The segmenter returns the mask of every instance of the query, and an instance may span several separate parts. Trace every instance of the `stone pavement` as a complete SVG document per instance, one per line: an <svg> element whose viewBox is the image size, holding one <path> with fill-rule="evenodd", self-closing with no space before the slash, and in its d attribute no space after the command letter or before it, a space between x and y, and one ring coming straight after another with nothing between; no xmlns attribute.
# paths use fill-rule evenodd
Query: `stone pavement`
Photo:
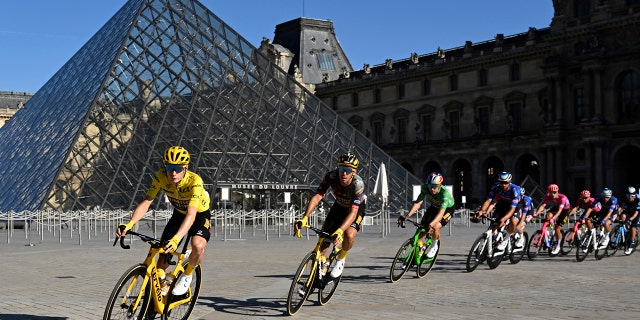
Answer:
<svg viewBox="0 0 640 320"><path fill-rule="evenodd" d="M317 305L317 294L313 294L294 318L305 319L322 319L344 317L352 319L408 319L415 316L449 319L636 319L640 313L638 277L640 254L625 256L621 253L597 262L591 253L584 262L576 263L574 254L550 258L544 253L531 262L525 257L517 266L505 261L495 270L490 270L484 263L471 273L467 273L465 267L467 253L475 238L486 229L484 225L472 225L470 229L459 224L452 226L452 237L444 230L439 258L433 270L424 279L418 279L413 268L398 282L392 284L388 280L392 259L401 243L413 234L414 228L392 228L390 236L382 238L378 227L369 226L358 236L356 245L348 257L343 279L333 299L325 306ZM109 295L116 281L129 266L141 262L148 248L143 242L134 242L131 251L111 246L105 233L79 244L77 239L65 239L60 244L57 238L38 240L30 247L17 230L10 244L0 243L2 282L0 293L0 320L31 319L44 320L101 318ZM268 242L263 234L246 232L241 239L223 241L219 234L210 242L203 266L203 285L198 303L191 319L268 319L286 317L286 296L294 273L303 257L315 245L315 237L308 240L270 234ZM0 239L7 239L6 230L0 230Z"/></svg>

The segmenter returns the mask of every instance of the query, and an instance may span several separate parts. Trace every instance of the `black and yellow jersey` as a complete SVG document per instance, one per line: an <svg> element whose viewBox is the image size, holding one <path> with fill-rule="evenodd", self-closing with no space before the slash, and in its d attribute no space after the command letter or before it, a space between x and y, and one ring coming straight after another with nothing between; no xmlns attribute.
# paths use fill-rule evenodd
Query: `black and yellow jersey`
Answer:
<svg viewBox="0 0 640 320"><path fill-rule="evenodd" d="M165 192L170 202L178 212L185 214L188 206L194 206L198 208L198 212L202 212L208 210L210 205L210 199L208 193L204 190L202 177L190 171L186 171L183 179L176 186L168 179L166 169L162 168L156 172L153 181L146 194L150 198L155 198L161 189Z"/></svg>

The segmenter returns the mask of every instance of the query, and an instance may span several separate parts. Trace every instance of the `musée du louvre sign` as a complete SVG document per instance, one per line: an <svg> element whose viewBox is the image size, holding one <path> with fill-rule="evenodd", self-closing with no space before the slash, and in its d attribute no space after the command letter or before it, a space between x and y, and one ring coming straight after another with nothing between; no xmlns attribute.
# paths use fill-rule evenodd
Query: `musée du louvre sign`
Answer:
<svg viewBox="0 0 640 320"><path fill-rule="evenodd" d="M221 185L221 187L230 187L231 189L254 190L308 190L312 187L308 185L286 184L267 184L245 183L236 183L238 184Z"/></svg>

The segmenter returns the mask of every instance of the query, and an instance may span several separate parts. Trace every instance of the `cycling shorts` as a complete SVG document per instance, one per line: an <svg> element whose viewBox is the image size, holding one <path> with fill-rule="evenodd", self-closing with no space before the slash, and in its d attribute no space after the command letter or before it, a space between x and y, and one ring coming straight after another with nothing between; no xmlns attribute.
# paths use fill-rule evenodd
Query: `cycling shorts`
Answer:
<svg viewBox="0 0 640 320"><path fill-rule="evenodd" d="M195 236L199 236L203 238L208 242L210 238L211 232L210 225L211 214L210 209L202 212L198 212L192 225L187 234L192 237ZM170 240L177 232L181 225L186 215L174 210L172 216L169 220L162 234L161 240L166 241Z"/></svg>
<svg viewBox="0 0 640 320"><path fill-rule="evenodd" d="M428 230L429 229L429 225L434 219L438 213L441 209L433 206L430 206L426 211L422 219L421 220L420 224ZM449 221L453 212L453 208L451 207L446 209L444 214L440 221L440 222L442 226L443 227L448 224Z"/></svg>
<svg viewBox="0 0 640 320"><path fill-rule="evenodd" d="M330 234L336 231L342 224L348 215L350 208L348 207L343 207L335 203L331 208L323 225L322 230ZM351 227L355 228L358 231L360 231L362 221L365 215L366 203L365 201L359 205L357 217L351 222Z"/></svg>
<svg viewBox="0 0 640 320"><path fill-rule="evenodd" d="M563 226L567 223L568 223L569 213L569 209L563 209L555 222L555 225L562 227Z"/></svg>

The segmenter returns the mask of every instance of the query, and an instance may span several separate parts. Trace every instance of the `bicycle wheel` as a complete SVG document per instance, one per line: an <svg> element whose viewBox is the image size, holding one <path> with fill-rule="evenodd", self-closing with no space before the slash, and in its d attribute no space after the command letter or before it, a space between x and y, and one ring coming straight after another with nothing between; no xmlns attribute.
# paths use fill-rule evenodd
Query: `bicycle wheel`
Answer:
<svg viewBox="0 0 640 320"><path fill-rule="evenodd" d="M321 287L318 292L318 300L320 305L324 305L329 302L336 290L339 283L341 279L342 275L336 278L330 277L330 271L328 271L326 275L321 279ZM330 264L328 270L332 270L337 260L337 255L334 250L330 258Z"/></svg>
<svg viewBox="0 0 640 320"><path fill-rule="evenodd" d="M621 246L624 249L626 246L626 244L622 243L622 235L620 231L620 227L618 225L611 233L610 237L610 241L605 250L605 256L613 256L618 250Z"/></svg>
<svg viewBox="0 0 640 320"><path fill-rule="evenodd" d="M534 234L529 240L528 244L527 245L527 255L530 260L533 260L544 246L544 242L542 238L542 232L538 229Z"/></svg>
<svg viewBox="0 0 640 320"><path fill-rule="evenodd" d="M146 273L146 267L143 265L137 265L128 269L120 278L114 288L109 298L104 314L103 319L143 319L150 303L151 284L148 278L145 283Z"/></svg>
<svg viewBox="0 0 640 320"><path fill-rule="evenodd" d="M594 255L596 260L600 260L604 258L606 253L606 252L605 248L601 248L601 244L603 241L604 237L605 236L601 234L597 236L596 247L594 251Z"/></svg>
<svg viewBox="0 0 640 320"><path fill-rule="evenodd" d="M202 279L201 278L202 273L200 264L194 270L189 290L184 295L178 296L170 296L169 303L165 305L165 309L161 319L165 320L185 320L189 318L197 302L198 298ZM168 309L171 303L187 299L185 302L173 307L171 310ZM177 281L172 284L169 290L172 290Z"/></svg>
<svg viewBox="0 0 640 320"><path fill-rule="evenodd" d="M516 264L520 262L524 256L526 248L524 246L520 248L516 248L515 245L515 240L512 240L512 246L513 248L509 256L509 259L512 264ZM528 236L527 232L524 232L522 236L524 240L525 245L528 241Z"/></svg>
<svg viewBox="0 0 640 320"><path fill-rule="evenodd" d="M417 267L417 271L416 271L418 279L419 278L424 278L429 272L431 270L437 259L438 254L440 249L440 243L438 243L438 248L435 255L434 256L430 258L426 257L426 252L424 255L421 262ZM429 239L425 244L428 248L431 245L432 241L440 241L438 240L433 240Z"/></svg>
<svg viewBox="0 0 640 320"><path fill-rule="evenodd" d="M583 236L584 237L578 238L580 240L577 242L576 249L576 259L578 262L582 262L586 257L588 254L590 250L591 236L592 235L588 233Z"/></svg>
<svg viewBox="0 0 640 320"><path fill-rule="evenodd" d="M410 267L412 263L413 259L414 250L413 249L413 237L405 241L401 246L397 252L392 263L389 277L391 282L393 283L401 279L406 272Z"/></svg>
<svg viewBox="0 0 640 320"><path fill-rule="evenodd" d="M573 250L574 244L575 233L572 228L571 230L566 230L563 234L561 241L561 253L564 255L568 255Z"/></svg>
<svg viewBox="0 0 640 320"><path fill-rule="evenodd" d="M316 256L315 252L310 252L304 257L295 274L287 298L287 311L289 315L295 315L301 307L313 289L313 284L316 273L314 272L314 266L316 263Z"/></svg>
<svg viewBox="0 0 640 320"><path fill-rule="evenodd" d="M477 237L472 246L470 250L467 258L466 267L467 271L470 272L474 271L477 267L484 259L485 251L487 243L486 242L486 236L484 233Z"/></svg>
<svg viewBox="0 0 640 320"><path fill-rule="evenodd" d="M501 251L497 248L499 244L498 243L494 241L493 246L492 254L490 258L486 260L488 265L490 269L494 269L498 267L501 263L505 255L506 248ZM504 239L501 241L509 241L509 239Z"/></svg>

